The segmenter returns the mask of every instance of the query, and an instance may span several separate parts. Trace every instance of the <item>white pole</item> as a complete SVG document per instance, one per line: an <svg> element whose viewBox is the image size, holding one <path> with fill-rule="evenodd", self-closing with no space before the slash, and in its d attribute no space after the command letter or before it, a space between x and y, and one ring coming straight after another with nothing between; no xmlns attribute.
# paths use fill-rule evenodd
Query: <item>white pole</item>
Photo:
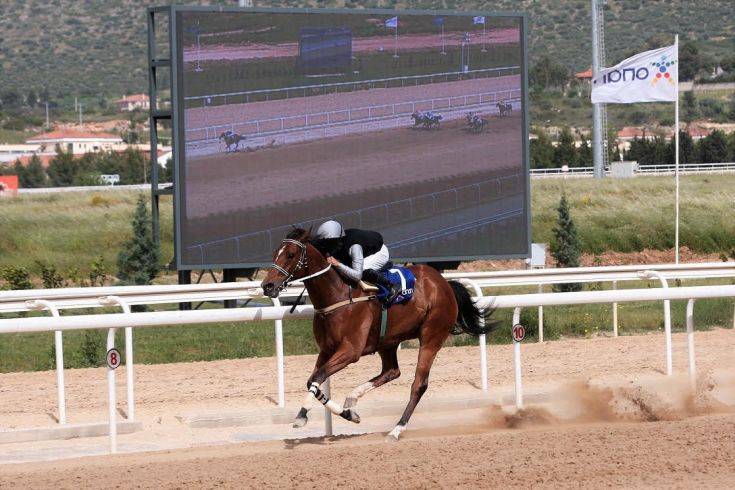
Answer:
<svg viewBox="0 0 735 490"><path fill-rule="evenodd" d="M676 183L675 202L676 213L675 234L675 263L678 264L680 259L679 252L679 233L680 211L680 185L679 162L679 130L679 81L677 76L676 85L675 118L675 179ZM678 60L678 53L679 37L677 33L675 37L675 44Z"/></svg>
<svg viewBox="0 0 735 490"><path fill-rule="evenodd" d="M62 331L55 331L55 343L57 387L58 409L59 424L66 424L65 395L64 366L63 351L63 346ZM55 312L54 316L58 316L58 311Z"/></svg>
<svg viewBox="0 0 735 490"><path fill-rule="evenodd" d="M618 337L618 303L616 302L614 303L613 304L613 331L614 337ZM617 281L613 281L612 285L614 290L618 289L617 288Z"/></svg>
<svg viewBox="0 0 735 490"><path fill-rule="evenodd" d="M127 418L130 422L135 420L134 384L133 340L133 331L132 327L125 327L125 356L126 378L127 408Z"/></svg>
<svg viewBox="0 0 735 490"><path fill-rule="evenodd" d="M115 370L108 365L107 380L108 378L108 404L109 426L109 435L110 453L117 453L117 438L116 415L116 398L115 375ZM115 347L115 329L111 327L108 331L107 342L107 351Z"/></svg>
<svg viewBox="0 0 735 490"><path fill-rule="evenodd" d="M55 348L56 375L57 381L58 416L59 424L66 424L65 395L64 365L63 348L63 342L62 331L58 330L54 332ZM45 308L49 310L54 318L60 318L59 310L50 302L46 300L36 300L28 304L30 308Z"/></svg>
<svg viewBox="0 0 735 490"><path fill-rule="evenodd" d="M281 409L285 407L285 387L284 364L283 330L283 320L274 320L275 327L276 347L277 367L278 389L278 405ZM272 302L274 306L279 307L281 306L280 300L277 298L273 298Z"/></svg>
<svg viewBox="0 0 735 490"><path fill-rule="evenodd" d="M538 306L538 342L544 342L544 321L543 306ZM543 293L543 284L539 284L538 289L538 293Z"/></svg>
<svg viewBox="0 0 735 490"><path fill-rule="evenodd" d="M325 412L325 436L333 437L332 413L325 404L324 410ZM331 393L330 378L327 378L321 387L324 394L327 398L331 398Z"/></svg>
<svg viewBox="0 0 735 490"><path fill-rule="evenodd" d="M516 409L523 409L522 379L520 342L514 342L514 363L515 383L515 387ZM514 326L520 323L521 307L517 307L514 309L512 325Z"/></svg>
<svg viewBox="0 0 735 490"><path fill-rule="evenodd" d="M394 53L393 57L398 59L398 20L396 20L395 34L394 39Z"/></svg>
<svg viewBox="0 0 735 490"><path fill-rule="evenodd" d="M672 343L671 320L671 301L667 299L663 300L664 307L665 337L666 373L669 377L673 374L672 359ZM659 280L663 288L664 289L668 289L668 281L661 273L657 271L648 270L639 272L639 275L644 278L655 278Z"/></svg>
<svg viewBox="0 0 735 490"><path fill-rule="evenodd" d="M694 320L693 322L694 299L690 299L687 304L686 316L687 328L687 343L688 349L689 371L689 377L692 388L696 388L696 371L694 347Z"/></svg>

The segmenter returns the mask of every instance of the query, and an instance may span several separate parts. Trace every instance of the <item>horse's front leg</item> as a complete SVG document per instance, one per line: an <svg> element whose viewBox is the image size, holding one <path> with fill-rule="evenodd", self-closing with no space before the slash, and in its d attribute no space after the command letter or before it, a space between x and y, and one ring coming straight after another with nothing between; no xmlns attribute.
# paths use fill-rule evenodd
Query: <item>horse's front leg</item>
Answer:
<svg viewBox="0 0 735 490"><path fill-rule="evenodd" d="M400 377L400 371L397 358L397 345L385 350L378 351L382 362L381 373L367 382L360 385L351 392L345 400L344 405L344 409L354 409L359 399L369 392L383 385Z"/></svg>
<svg viewBox="0 0 735 490"><path fill-rule="evenodd" d="M311 409L315 400L314 395L310 392L308 392L304 400L303 404L296 417L293 423L293 428L300 428L306 425L308 421L308 413ZM323 351L320 351L316 361L315 366L309 379L314 376L318 369L324 365L329 358L329 355Z"/></svg>
<svg viewBox="0 0 735 490"><path fill-rule="evenodd" d="M346 420L359 423L360 419L356 412L351 409L346 409L327 397L326 394L321 391L320 387L329 377L338 372L348 365L357 361L361 355L361 350L356 350L351 343L344 341L338 348L330 358L325 362L323 366L317 369L307 382L307 388L312 396L334 414L340 416ZM302 406L302 411L306 408Z"/></svg>

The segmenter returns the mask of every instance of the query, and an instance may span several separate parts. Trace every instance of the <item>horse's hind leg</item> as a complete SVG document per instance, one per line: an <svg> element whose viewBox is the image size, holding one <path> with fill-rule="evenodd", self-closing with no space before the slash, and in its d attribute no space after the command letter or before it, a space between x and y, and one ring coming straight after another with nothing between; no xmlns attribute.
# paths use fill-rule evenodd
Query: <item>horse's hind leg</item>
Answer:
<svg viewBox="0 0 735 490"><path fill-rule="evenodd" d="M450 328L448 327L439 329L440 325L447 325L446 321L435 321L430 324L436 327L431 328L428 324L424 325L422 334L420 338L421 343L419 351L415 377L411 387L411 392L409 401L399 422L387 436L387 440L392 441L397 441L400 435L404 430L418 403L428 387L429 374L434 360L444 341L449 336Z"/></svg>
<svg viewBox="0 0 735 490"><path fill-rule="evenodd" d="M345 400L343 409L351 409L355 407L359 399L369 392L383 385L400 377L400 371L397 358L397 345L384 350L379 351L382 363L381 373L367 382L360 385L351 392Z"/></svg>

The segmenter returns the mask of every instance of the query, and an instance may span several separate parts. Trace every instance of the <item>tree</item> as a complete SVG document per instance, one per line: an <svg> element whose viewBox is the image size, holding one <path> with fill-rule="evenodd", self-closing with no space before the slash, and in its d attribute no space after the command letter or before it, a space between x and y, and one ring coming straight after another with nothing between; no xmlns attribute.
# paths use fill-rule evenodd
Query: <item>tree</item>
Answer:
<svg viewBox="0 0 735 490"><path fill-rule="evenodd" d="M699 141L699 154L701 163L721 163L726 161L728 156L728 147L725 133L720 130L715 130L707 136Z"/></svg>
<svg viewBox="0 0 735 490"><path fill-rule="evenodd" d="M554 163L556 167L561 167L566 164L570 167L576 166L578 161L577 152L573 135L572 134L568 127L564 127L560 135L559 140L554 152Z"/></svg>
<svg viewBox="0 0 735 490"><path fill-rule="evenodd" d="M554 61L548 56L544 56L532 67L530 74L530 79L531 83L534 88L545 89L552 87L563 87L569 78L569 73L566 67Z"/></svg>
<svg viewBox="0 0 735 490"><path fill-rule="evenodd" d="M579 267L580 251L580 243L576 228L570 213L568 202L564 193L557 209L558 213L557 224L553 231L554 236L551 245L551 253L558 267ZM556 290L563 292L577 291L581 290L581 284L574 283L556 285Z"/></svg>
<svg viewBox="0 0 735 490"><path fill-rule="evenodd" d="M531 165L532 168L552 168L554 165L554 148L550 139L543 130L538 130L538 138L530 141ZM173 167L172 161L168 162L167 169ZM167 182L172 182L173 175L170 180L160 180Z"/></svg>
<svg viewBox="0 0 735 490"><path fill-rule="evenodd" d="M697 42L689 41L681 45L679 49L679 66L678 68L680 80L685 81L693 80L702 67L702 62Z"/></svg>
<svg viewBox="0 0 735 490"><path fill-rule="evenodd" d="M680 163L694 163L696 159L695 147L693 139L687 131L679 130L679 147ZM675 139L672 139L670 143L672 152L674 152L676 143Z"/></svg>
<svg viewBox="0 0 735 490"><path fill-rule="evenodd" d="M593 166L593 155L591 147L588 142L586 138L582 137L582 142L578 150L578 162L580 166Z"/></svg>
<svg viewBox="0 0 735 490"><path fill-rule="evenodd" d="M700 115L698 103L695 96L693 91L685 91L683 97L683 114L682 120L686 122L691 122L697 119Z"/></svg>
<svg viewBox="0 0 735 490"><path fill-rule="evenodd" d="M68 186L72 185L78 172L78 163L76 162L72 153L63 151L60 146L57 146L56 151L56 155L51 161L48 168L48 175L53 185L59 187Z"/></svg>
<svg viewBox="0 0 735 490"><path fill-rule="evenodd" d="M160 250L153 240L150 217L143 197L141 196L138 200L132 223L133 235L130 240L124 243L117 260L118 276L122 281L138 285L148 285L156 276L160 270L159 260L160 256Z"/></svg>
<svg viewBox="0 0 735 490"><path fill-rule="evenodd" d="M34 153L29 163L25 168L24 177L20 185L25 188L38 188L46 186L47 177L40 158Z"/></svg>

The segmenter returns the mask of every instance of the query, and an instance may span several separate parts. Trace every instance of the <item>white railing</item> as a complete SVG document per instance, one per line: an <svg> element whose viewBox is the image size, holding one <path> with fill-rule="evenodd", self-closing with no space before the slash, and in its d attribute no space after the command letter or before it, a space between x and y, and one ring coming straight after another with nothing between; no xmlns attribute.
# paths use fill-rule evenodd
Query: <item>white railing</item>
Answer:
<svg viewBox="0 0 735 490"><path fill-rule="evenodd" d="M272 100L272 94L285 93L285 97L276 97L275 100L292 98L292 92L297 94L296 98L346 91L345 89L352 91L363 90L367 87L372 88L393 88L422 85L481 78L493 78L503 76L507 72L511 75L520 73L520 66L504 67L456 72L450 72L422 75L395 77L379 79L298 86L272 89L265 89L185 97L185 102L196 101L202 101L202 107L217 105L213 99L222 99L222 105L228 104L228 96L230 99L229 103L250 103L252 98L259 100L260 95L265 101ZM191 104L186 108L193 108Z"/></svg>
<svg viewBox="0 0 735 490"><path fill-rule="evenodd" d="M108 329L108 349L114 348L114 333L117 328L137 328L225 322L249 322L269 320L279 322L287 318L311 318L314 309L309 305L298 306L292 310L288 307L276 306L233 309L211 309L199 311L171 311L140 313L131 313L125 302L118 297L100 298L100 303L122 305L124 313L65 316L58 316L58 310L53 317L7 319L0 320L0 333L58 332L86 329ZM689 356L689 371L692 381L695 377L693 322L694 301L698 299L735 297L735 286L731 285L641 289L545 294L535 294L496 296L475 296L479 308L514 308L513 324L518 324L522 307L531 307L651 301L688 300L687 311L687 324ZM109 419L110 451L116 453L116 419L115 378L113 369L108 368ZM516 404L520 409L523 405L520 360L520 345L515 346ZM482 293L480 287L469 278L462 281L473 287L474 294ZM667 360L671 357L670 325L666 342ZM29 307L45 307L55 311L50 301ZM485 353L481 360L485 377L487 366ZM283 383L283 375L279 365L279 388ZM327 412L327 428L331 427L331 415ZM132 391L128 391L128 403L132 403ZM486 349L483 338L482 351Z"/></svg>
<svg viewBox="0 0 735 490"><path fill-rule="evenodd" d="M692 163L679 165L680 174L714 174L735 172L735 163ZM594 175L594 171L593 167L569 167L565 170L564 168L553 168L531 169L530 173L532 177L590 177ZM636 175L673 175L675 172L675 165L638 165L635 171ZM610 176L610 170L606 168L605 174Z"/></svg>
<svg viewBox="0 0 735 490"><path fill-rule="evenodd" d="M465 110L498 103L500 101L520 101L521 89L510 89L464 95L439 97L409 101L400 101L379 105L355 107L257 120L241 121L185 129L187 145L205 142L216 142L222 132L229 130L250 137L265 137L299 131L327 128L344 125L364 123L409 116L417 111L428 110Z"/></svg>

